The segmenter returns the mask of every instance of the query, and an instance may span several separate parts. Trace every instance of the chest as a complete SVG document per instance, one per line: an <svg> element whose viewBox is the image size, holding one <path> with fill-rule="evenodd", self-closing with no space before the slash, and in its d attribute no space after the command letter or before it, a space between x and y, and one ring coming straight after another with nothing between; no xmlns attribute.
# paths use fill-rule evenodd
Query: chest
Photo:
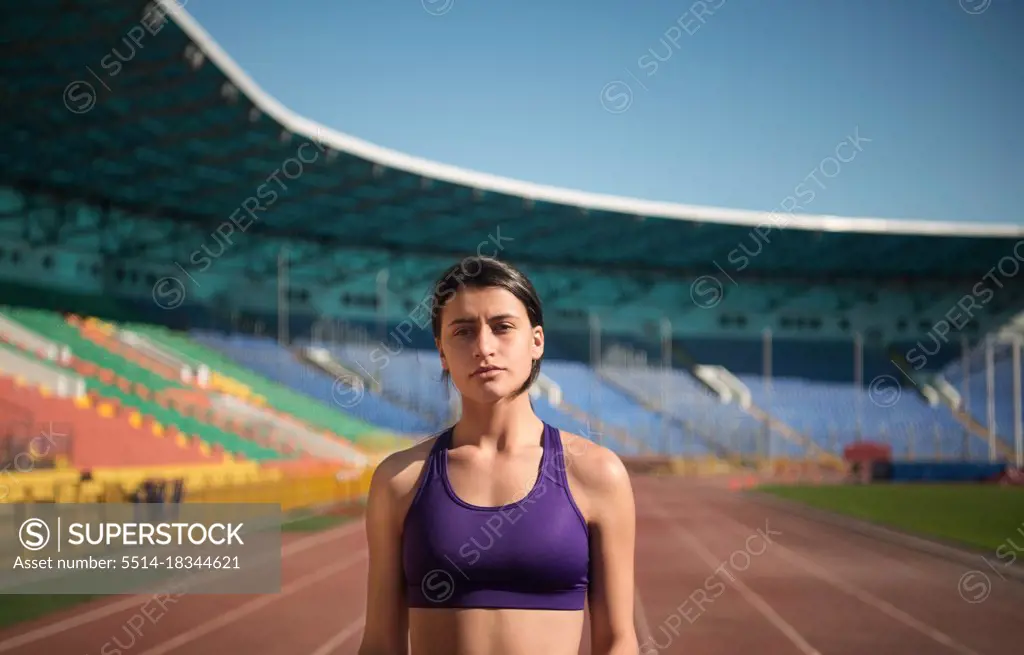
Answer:
<svg viewBox="0 0 1024 655"><path fill-rule="evenodd" d="M405 576L413 582L440 575L460 593L520 594L545 589L573 595L586 584L589 568L589 536L587 527L568 491L563 472L548 469L548 459L540 448L497 459L441 452L403 526ZM494 598L466 599L467 603L499 602Z"/></svg>
<svg viewBox="0 0 1024 655"><path fill-rule="evenodd" d="M439 568L462 575L467 585L488 585L499 584L511 587L547 580L549 585L573 587L588 574L589 538L585 522L574 506L560 477L535 473L530 485L504 487L493 480L478 487L485 492L474 496L463 489L456 495L448 476L440 476L425 489L406 526L406 573L416 579ZM508 480L515 482L514 474Z"/></svg>
<svg viewBox="0 0 1024 655"><path fill-rule="evenodd" d="M542 448L534 448L512 454L486 455L452 452L444 456L443 466L453 493L467 504L483 507L496 507L520 502L546 477L556 481L557 471L550 470Z"/></svg>

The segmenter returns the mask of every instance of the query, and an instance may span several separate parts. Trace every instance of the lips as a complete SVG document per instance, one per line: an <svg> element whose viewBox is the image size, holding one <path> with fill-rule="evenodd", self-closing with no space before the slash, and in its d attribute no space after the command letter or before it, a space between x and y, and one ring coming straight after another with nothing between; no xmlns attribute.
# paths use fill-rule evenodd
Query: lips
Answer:
<svg viewBox="0 0 1024 655"><path fill-rule="evenodd" d="M485 374L505 370L501 368L494 366L485 366L477 369L472 375L472 377L476 377Z"/></svg>

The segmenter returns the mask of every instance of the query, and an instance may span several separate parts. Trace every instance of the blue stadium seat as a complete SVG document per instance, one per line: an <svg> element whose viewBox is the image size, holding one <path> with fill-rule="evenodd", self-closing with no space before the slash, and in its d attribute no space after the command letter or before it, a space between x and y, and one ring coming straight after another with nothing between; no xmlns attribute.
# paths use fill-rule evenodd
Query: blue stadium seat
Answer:
<svg viewBox="0 0 1024 655"><path fill-rule="evenodd" d="M321 345L327 348L337 361L354 371L377 381L382 386L382 395L389 397L438 423L443 423L448 419L450 402L448 390L441 377L442 369L437 352L397 347L388 350L380 343L371 345L353 344Z"/></svg>
<svg viewBox="0 0 1024 655"><path fill-rule="evenodd" d="M986 364L982 353L979 352L972 356L966 381L961 359L954 360L943 372L944 377L961 395L965 410L984 427L989 427L989 399ZM992 398L994 408L996 434L1005 444L1013 444L1016 417L1014 402L1013 368L1011 350L1005 346L996 346L993 356L993 374L994 384ZM1024 385L1022 385L1022 407L1024 407ZM987 446L981 445L986 457L988 451Z"/></svg>
<svg viewBox="0 0 1024 655"><path fill-rule="evenodd" d="M762 376L738 375L739 379L748 387L755 404L814 440L822 448L841 454L843 447L859 439L875 440L890 444L896 457L911 455L929 457L940 455L948 457L962 455L965 430L945 406L931 407L913 389L903 388L898 395L879 394L877 402L873 402L868 390L849 383L815 381L806 379L772 377L770 392ZM977 456L978 440L972 437L971 453Z"/></svg>
<svg viewBox="0 0 1024 655"><path fill-rule="evenodd" d="M688 373L677 369L662 370L654 368L618 366L606 366L601 370L625 387L631 388L652 406L665 408L665 412L685 424L694 435L702 435L705 440L721 444L733 452L745 455L761 453L777 456L794 456L803 453L803 447L786 439L780 434L772 432L768 443L762 446L763 425L736 404L721 402L718 396L711 393Z"/></svg>
<svg viewBox="0 0 1024 655"><path fill-rule="evenodd" d="M691 456L708 454L708 449L695 433L678 424L673 425L663 419L659 413L643 407L638 401L600 377L588 366L580 362L555 360L545 360L543 371L560 386L564 401L578 408L594 419L617 427L648 446L652 451Z"/></svg>
<svg viewBox="0 0 1024 655"><path fill-rule="evenodd" d="M318 344L327 348L339 362L357 372L377 380L382 387L381 395L414 409L420 414L429 417L433 424L447 425L449 414L449 391L442 379L442 367L436 350L416 349L389 344L389 350L379 343L371 344ZM532 400L534 410L541 419L564 430L590 438L598 437L594 427L554 407L543 396ZM610 439L602 439L602 443L621 454L632 454L630 449ZM544 362L543 371L548 374L548 363ZM450 393L458 393L453 388Z"/></svg>
<svg viewBox="0 0 1024 655"><path fill-rule="evenodd" d="M389 402L377 394L367 390L358 402L351 406L339 406L333 390L335 378L318 369L303 363L276 342L268 338L238 335L224 336L207 333L193 335L196 341L222 352L244 366L270 379L290 387L362 420L395 432L413 434L429 434L445 426L442 422L433 422L413 412Z"/></svg>

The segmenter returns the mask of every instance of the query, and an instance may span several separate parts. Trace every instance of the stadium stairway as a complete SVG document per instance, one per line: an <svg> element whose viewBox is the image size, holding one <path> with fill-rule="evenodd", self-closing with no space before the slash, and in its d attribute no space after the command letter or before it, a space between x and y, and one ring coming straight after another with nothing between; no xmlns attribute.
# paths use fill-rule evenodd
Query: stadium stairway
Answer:
<svg viewBox="0 0 1024 655"><path fill-rule="evenodd" d="M604 365L599 371L600 376L654 411L664 415L722 458L733 461L748 461L765 455L773 457L797 457L804 453L804 444L783 431L776 423L772 424L768 444L763 444L764 422L732 402L724 403L701 383L685 371L674 369L663 372L659 369L611 365ZM661 393L663 385L665 393L664 401Z"/></svg>
<svg viewBox="0 0 1024 655"><path fill-rule="evenodd" d="M168 389L160 393L168 403L184 415L202 417L207 422L289 455L301 453L321 459L342 462L357 466L365 466L368 461L365 455L347 441L327 431L318 429L268 405L265 398L255 393L246 385L176 351L171 347L158 344L135 332L113 325L104 325L104 333L115 334L125 342L147 350L150 358L174 363L175 370L190 371L186 377L194 380L201 390Z"/></svg>
<svg viewBox="0 0 1024 655"><path fill-rule="evenodd" d="M93 396L60 397L45 387L35 387L3 371L0 378L0 397L25 412L18 421L27 420L31 426L41 430L44 423L52 432L47 436L56 439L66 436L71 438L67 464L81 470L87 470L95 467L136 466L164 464L186 464L209 463L220 459L221 449L211 449L172 428L166 430L151 421L144 421L136 414L125 411L115 403Z"/></svg>
<svg viewBox="0 0 1024 655"><path fill-rule="evenodd" d="M210 417L204 414L186 415L189 406L171 401L174 392L188 390L187 386L169 379L144 367L132 359L109 351L89 338L88 332L77 327L58 314L39 310L11 309L7 315L24 327L69 348L74 356L64 365L80 373L85 380L88 391L103 399L133 410L141 417L150 416L162 426L174 426L178 431L198 437L212 448L218 446L234 458L242 457L256 461L283 459L290 456L209 423Z"/></svg>
<svg viewBox="0 0 1024 655"><path fill-rule="evenodd" d="M441 381L441 366L436 352L401 348L396 352L385 350L383 344L376 347L353 344L336 344L324 345L305 342L304 346L317 345L325 350L339 363L355 373L375 391L389 401L419 415L430 425L443 426L449 422L451 415L451 402Z"/></svg>
<svg viewBox="0 0 1024 655"><path fill-rule="evenodd" d="M336 380L356 381L387 403L408 414L416 416L423 425L432 426L430 432L438 431L449 423L455 407L444 392L440 379L440 366L435 355L433 362L423 360L417 351L407 351L396 354L386 354L382 362L373 363L380 354L379 349L361 348L349 345L325 347L306 340L300 340L295 343L297 357L305 364ZM372 416L360 416L366 420L373 421ZM401 384L394 384L399 379L403 380ZM434 375L433 386L430 379Z"/></svg>
<svg viewBox="0 0 1024 655"><path fill-rule="evenodd" d="M953 416L963 427L971 439L981 440L987 452L989 440L989 430L985 423L978 420L968 411L962 408L949 408ZM1014 447L1003 437L998 432L995 436L995 448L997 455L1009 458L1014 458ZM971 452L975 452L980 446L971 447Z"/></svg>
<svg viewBox="0 0 1024 655"><path fill-rule="evenodd" d="M197 436L184 433L175 423L158 421L154 416L134 410L129 403L124 405L121 400L134 394L146 398L149 391L108 370L98 369L89 363L74 359L58 362L36 359L36 354L0 340L0 371L17 378L34 377L45 397L55 394L59 397L70 397L80 408L96 407L100 415L110 419L116 416L126 417L129 424L134 428L142 428L159 437L166 436L176 439L179 446L184 448L191 444L197 445L203 455L208 457L211 453L224 454L223 459L228 462L234 459L221 445L213 445ZM106 395L96 390L98 384L93 375L108 382ZM163 407L169 407L163 403L158 402Z"/></svg>
<svg viewBox="0 0 1024 655"><path fill-rule="evenodd" d="M987 453L989 436L989 406L987 372L983 362L976 365L976 369L969 373L965 381L961 359L956 359L951 362L942 373L944 377L959 392L962 403L960 407L952 409L953 414L969 432L983 443ZM997 454L1006 457L1012 457L1014 452L1013 439L1016 409L1014 405L1013 363L1008 349L1002 349L993 359L993 380L995 393L993 399ZM1024 406L1024 384L1020 403Z"/></svg>
<svg viewBox="0 0 1024 655"><path fill-rule="evenodd" d="M354 446L357 452L378 457L411 443L409 439L355 418L331 406L308 396L256 370L245 367L238 357L241 353L230 345L229 339L217 333L195 331L190 334L173 331L164 327L150 324L127 323L120 326L144 335L149 339L181 355L202 363L225 379L234 380L264 402L264 410L300 423L311 430ZM271 369L281 356L275 353L268 363Z"/></svg>
<svg viewBox="0 0 1024 655"><path fill-rule="evenodd" d="M72 369L9 344L0 344L0 458L5 476L0 487L0 502L122 502L137 492L143 482L170 485L178 480L186 493L202 502L230 502L253 501L279 502L288 507L304 506L321 498L352 498L365 484L365 469L331 461L295 459L258 462L236 460L220 449L156 421L86 389L86 380Z"/></svg>
<svg viewBox="0 0 1024 655"><path fill-rule="evenodd" d="M237 335L214 341L206 338L205 343L214 346L247 368L298 391L339 412L344 412L367 424L402 434L425 436L439 429L442 425L428 422L418 415L396 406L371 390L350 389L347 382L343 385L336 385L333 377L320 370L302 362L286 348L269 338Z"/></svg>
<svg viewBox="0 0 1024 655"><path fill-rule="evenodd" d="M440 429L450 424L453 409L449 395L450 391L443 381L441 365L436 350L405 348L384 351L381 345L375 347L359 344L327 344L322 346L343 365L366 378L379 389L383 396L415 411ZM620 454L636 454L647 450L615 427L594 419L578 408L563 402L556 407L541 393L533 393L530 398L535 412L544 421L567 431L601 443Z"/></svg>
<svg viewBox="0 0 1024 655"><path fill-rule="evenodd" d="M189 355L176 348L170 332L161 327L135 323L123 325L95 322L106 332L116 337L141 352L147 353L150 359L169 363L181 372L182 378L187 381L194 379L197 384L205 389L235 397L251 406L266 407L266 397L255 392L246 384L215 369L211 369L206 363Z"/></svg>
<svg viewBox="0 0 1024 655"><path fill-rule="evenodd" d="M813 381L795 378L773 378L769 389L761 376L741 375L740 379L750 391L756 404L811 438L822 449L840 455L844 447L858 440L876 440L891 445L895 457L947 457L959 454L962 449L964 429L944 407L932 407L915 394L890 391L873 398L869 391L847 383ZM976 455L976 444L971 442L971 456Z"/></svg>
<svg viewBox="0 0 1024 655"><path fill-rule="evenodd" d="M962 388L950 383L943 372L917 372L914 367L907 359L904 352L896 348L890 348L889 355L891 360L905 377L909 377L905 372L910 371L909 382L910 387L906 391L915 395L925 403L934 402L942 407L961 427L963 435L960 452L961 457L969 457L980 448L988 449L989 436L986 424L976 419L965 405ZM995 435L996 454L1009 458L1013 455L1013 447L998 434ZM961 360L953 359L951 368L956 372ZM983 442L984 446L977 445L976 440Z"/></svg>
<svg viewBox="0 0 1024 655"><path fill-rule="evenodd" d="M662 343L654 344L643 338L619 336L607 350L598 373L605 381L653 412L666 417L674 427L721 457L735 464L748 465L764 458L806 457L808 452L817 454L810 440L776 418L770 416L751 403L722 402L723 397L697 377L698 363L685 342L673 341L671 349L671 366L665 378L659 366L647 366L648 359L660 360L664 352ZM734 380L728 387L738 386ZM662 397L663 386L667 396Z"/></svg>
<svg viewBox="0 0 1024 655"><path fill-rule="evenodd" d="M137 496L142 486L182 491L190 502L274 502L287 510L330 502L348 502L365 494L371 468L330 460L279 456L258 461L230 454L227 450L179 429L180 423L164 422L131 404L140 398L166 410L172 422L191 412L228 431L244 432L244 426L230 422L200 389L157 375L167 387L155 391L118 371L133 361L114 355L93 342L94 354L111 369L79 356L87 350L95 327L110 336L109 326L93 320L77 321L72 315L66 322L57 312L34 310L67 338L69 327L85 340L74 354L68 344L0 316L0 461L5 475L0 483L0 502L126 502ZM147 359L141 369L153 376Z"/></svg>
<svg viewBox="0 0 1024 655"><path fill-rule="evenodd" d="M722 381L751 398L749 403L734 403L732 411L752 415L754 425L763 425L768 420L772 434L772 452L795 457L811 455L834 463L845 445L859 438L873 438L891 443L897 456L961 456L967 448L970 456L979 454L977 440L969 438L965 448L965 430L945 407L932 407L919 395L904 390L892 398L899 402L887 407L886 390L872 403L864 389L858 392L853 384L842 380L851 350L846 344L831 344L819 352L798 344L780 342L775 344L780 368L789 372L773 376L771 393L766 389L764 377L750 371L752 361L761 361L761 344L711 340L672 344L673 364L678 367L673 382L690 371L691 396L711 394L695 377L697 365L687 346L699 345L703 360L718 362L710 370L725 370L731 378ZM864 354L864 375L875 379L893 370L892 361L883 353ZM727 432L738 425L747 434L754 428L747 420L718 416L712 423L713 430L724 423ZM657 407L659 385L648 382L648 396ZM861 428L858 433L858 402ZM659 373L649 368L656 380ZM651 353L640 344L639 350ZM718 414L723 410L706 410Z"/></svg>
<svg viewBox="0 0 1024 655"><path fill-rule="evenodd" d="M4 466L4 478L0 487L0 503L51 502L123 502L133 496L144 482L180 481L188 493L212 491L221 495L241 492L281 480L287 468L260 469L258 463L233 461L207 449L202 443L154 423L136 424L113 404L106 401L97 402L85 395L62 397L56 395L45 385L35 385L21 378L0 374L0 414L9 420L0 422L0 446L4 445L6 432L13 437Z"/></svg>
<svg viewBox="0 0 1024 655"><path fill-rule="evenodd" d="M583 362L556 360L545 360L544 371L561 389L563 401L559 408L581 421L589 423L621 443L634 454L658 453L691 457L718 454L694 434L664 421L661 415L648 409L632 397L597 374Z"/></svg>
<svg viewBox="0 0 1024 655"><path fill-rule="evenodd" d="M841 341L820 343L811 348L799 341L775 340L772 346L773 375L771 396L767 393L760 369L764 354L762 343L729 339L691 339L673 346L673 356L692 351L701 353L701 361L722 366L743 383L751 393L753 404L777 421L785 424L824 450L840 454L844 445L857 439L857 406L862 407L860 438L873 438L893 444L895 456L903 457L908 455L932 457L937 452L944 457L978 457L987 452L987 434L965 428L971 421L958 418L945 407L932 407L915 391L904 389L893 397L897 402L891 407L884 406L889 402L881 397L881 406L872 403L863 389L858 391L853 383L853 344ZM864 349L862 356L862 378L867 381L889 377L903 379L893 366L894 351ZM779 391L780 381L793 381L797 387Z"/></svg>

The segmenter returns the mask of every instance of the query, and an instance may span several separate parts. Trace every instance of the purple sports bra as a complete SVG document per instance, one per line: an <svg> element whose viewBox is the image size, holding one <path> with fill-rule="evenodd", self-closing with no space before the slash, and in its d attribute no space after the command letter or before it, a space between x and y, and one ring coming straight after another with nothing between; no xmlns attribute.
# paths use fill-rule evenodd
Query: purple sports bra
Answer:
<svg viewBox="0 0 1024 655"><path fill-rule="evenodd" d="M543 452L537 482L525 497L518 502L496 507L482 507L466 503L455 494L448 478L447 455L452 439L452 427L438 436L425 464L425 473L406 516L401 540L407 604L412 608L487 608L569 610L583 610L590 576L589 529L571 494L565 471L565 461L559 430L545 423L543 433Z"/></svg>

